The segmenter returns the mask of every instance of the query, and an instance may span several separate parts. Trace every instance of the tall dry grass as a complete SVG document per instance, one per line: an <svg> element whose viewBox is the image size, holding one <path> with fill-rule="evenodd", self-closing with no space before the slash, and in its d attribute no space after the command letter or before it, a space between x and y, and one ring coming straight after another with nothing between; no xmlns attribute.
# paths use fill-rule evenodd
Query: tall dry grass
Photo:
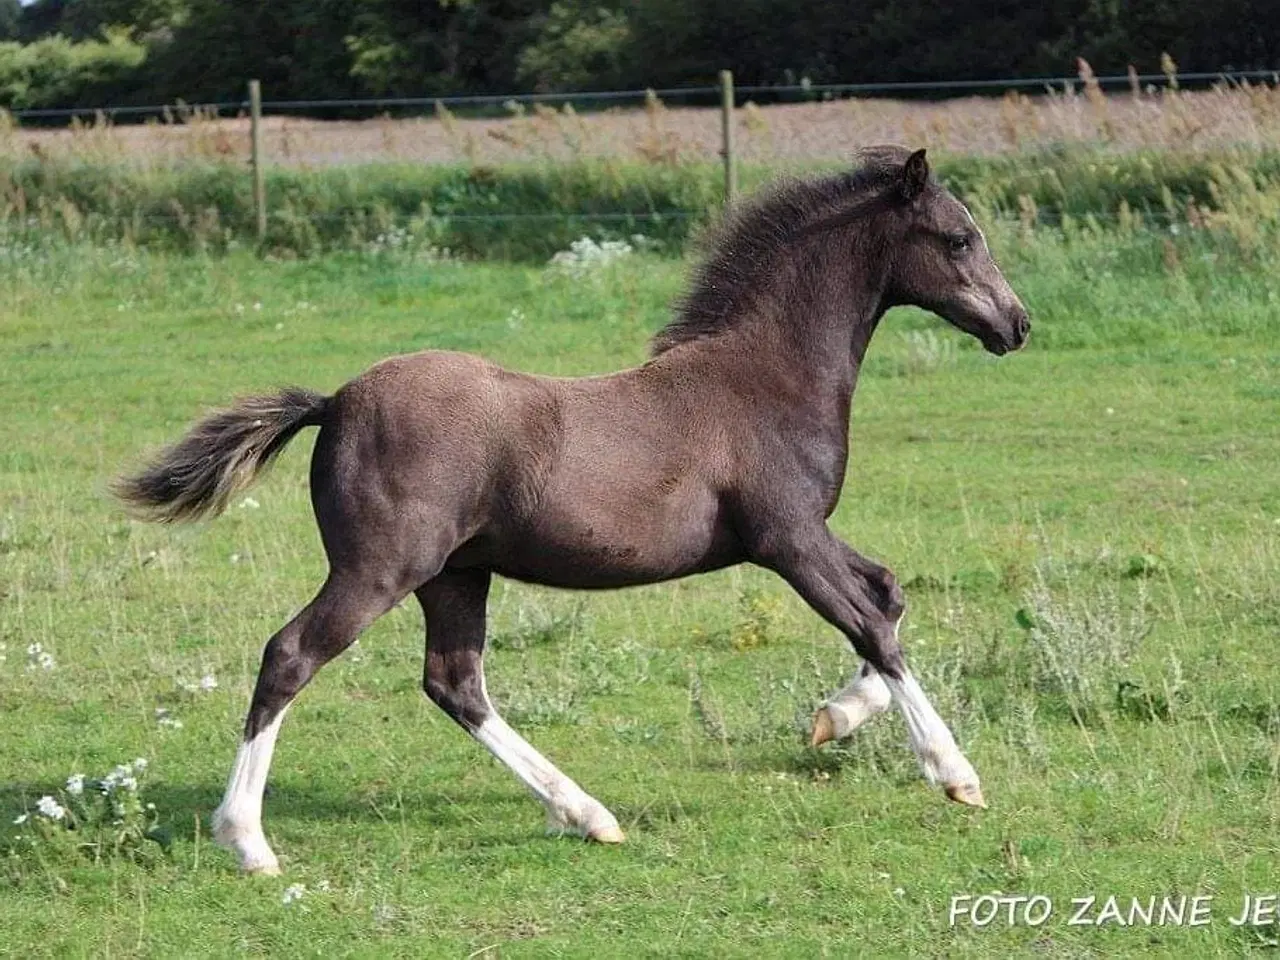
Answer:
<svg viewBox="0 0 1280 960"><path fill-rule="evenodd" d="M902 142L953 153L982 156L1102 144L1115 151L1213 149L1224 147L1280 148L1280 85L1224 82L1208 90L1188 92L1171 83L1159 88L1133 80L1127 92L1104 92L1086 61L1080 60L1078 83L1033 94L1011 92L1002 98L974 97L934 101L856 98L773 105L745 104L737 116L736 145L743 162L769 164L844 160L859 146L876 142ZM719 111L706 108L673 108L651 93L636 105L589 113L509 102L505 117L463 118L442 106L419 118L325 121L280 115L265 119L265 146L273 163L296 168L382 162L495 164L604 158L633 162L671 164L717 161L721 145ZM250 129L245 117L221 118L190 108L176 108L169 115L144 124L114 125L103 116L62 129L23 128L7 116L0 120L0 164L38 157L151 166L193 162L247 162Z"/></svg>

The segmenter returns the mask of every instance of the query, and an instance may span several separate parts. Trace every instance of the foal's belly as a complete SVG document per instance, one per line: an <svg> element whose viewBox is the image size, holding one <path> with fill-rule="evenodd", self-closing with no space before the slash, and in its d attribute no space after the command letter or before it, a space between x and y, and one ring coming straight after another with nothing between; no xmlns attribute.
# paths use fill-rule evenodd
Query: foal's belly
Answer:
<svg viewBox="0 0 1280 960"><path fill-rule="evenodd" d="M486 532L459 550L449 562L455 566L483 566L511 579L565 588L604 589L658 582L732 565L746 559L741 544L713 501L661 505L623 502L545 510L522 528Z"/></svg>
<svg viewBox="0 0 1280 960"><path fill-rule="evenodd" d="M694 562L676 565L619 564L614 562L600 562L598 558L586 554L549 557L543 560L496 561L486 565L491 571L510 579L546 586L570 589L612 589L656 583L731 566L745 559L739 550L725 549L708 553Z"/></svg>

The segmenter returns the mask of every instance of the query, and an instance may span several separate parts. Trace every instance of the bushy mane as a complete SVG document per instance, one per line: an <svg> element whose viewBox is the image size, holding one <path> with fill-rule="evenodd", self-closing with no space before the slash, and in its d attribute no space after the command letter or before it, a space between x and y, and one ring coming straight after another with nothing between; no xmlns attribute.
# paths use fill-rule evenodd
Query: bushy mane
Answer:
<svg viewBox="0 0 1280 960"><path fill-rule="evenodd" d="M823 224L847 221L845 216L862 208L853 202L878 196L900 176L910 151L897 146L877 146L860 152L856 169L808 181L783 180L733 213L712 233L706 245L708 253L694 272L688 289L676 305L674 318L652 339L652 353L656 356L683 342L713 336L732 325L752 297L761 292L761 270L786 252L803 233Z"/></svg>

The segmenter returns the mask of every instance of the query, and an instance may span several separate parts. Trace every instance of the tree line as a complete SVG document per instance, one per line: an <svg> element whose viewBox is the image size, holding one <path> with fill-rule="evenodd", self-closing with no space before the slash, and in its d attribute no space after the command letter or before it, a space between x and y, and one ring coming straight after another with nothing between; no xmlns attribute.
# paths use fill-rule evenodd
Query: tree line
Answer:
<svg viewBox="0 0 1280 960"><path fill-rule="evenodd" d="M743 84L959 80L1072 74L1077 56L1086 57L1097 73L1123 73L1130 64L1155 73L1165 51L1187 72L1268 69L1280 66L1280 4L1273 0L1060 0L1046 4L1012 0L755 0L163 0L0 0L0 105L10 108L240 99L247 77L260 78L269 99L411 96L706 85L725 67Z"/></svg>

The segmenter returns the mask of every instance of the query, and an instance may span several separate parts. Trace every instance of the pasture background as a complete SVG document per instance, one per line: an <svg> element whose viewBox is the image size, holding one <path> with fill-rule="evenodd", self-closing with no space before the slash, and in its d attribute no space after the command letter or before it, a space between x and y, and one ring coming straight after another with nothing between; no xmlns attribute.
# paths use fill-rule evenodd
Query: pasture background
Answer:
<svg viewBox="0 0 1280 960"><path fill-rule="evenodd" d="M641 109L576 114L572 107L510 102L506 118L456 116L438 101L434 117L327 123L283 115L266 120L266 235L259 240L247 169L248 124L191 108L166 109L163 122L115 126L103 116L59 131L25 127L0 112L0 222L12 237L56 233L73 242L107 242L206 253L253 246L282 259L357 248L430 246L467 257L543 261L581 235L634 240L673 254L721 213L724 175L715 161L719 116L711 110L672 109L649 91ZM984 220L1015 219L1028 228L1085 219L1095 224L1207 227L1232 234L1237 246L1256 247L1258 229L1280 228L1280 86L1222 82L1209 91L1180 90L1170 61L1165 85L1109 95L1082 60L1078 82L1032 97L1012 89L1003 99L973 98L937 103L860 98L762 107L748 101L734 114L741 183L748 192L780 172L805 173L846 163L858 147L882 141L928 146L939 174Z"/></svg>
<svg viewBox="0 0 1280 960"><path fill-rule="evenodd" d="M0 770L1 863L0 950L17 955L651 955L1211 955L1275 947L1277 932L1228 926L1239 895L1280 889L1277 623L1280 520L1276 274L1237 234L1004 228L993 238L1037 325L1028 351L996 363L957 332L911 311L891 313L874 341L855 402L849 482L832 526L860 550L890 564L908 589L907 655L982 776L991 810L962 810L919 780L897 716L883 716L846 745L817 752L806 747L809 712L856 669L844 642L772 577L748 568L632 591L577 595L502 583L491 600L490 689L511 723L617 814L630 841L616 850L543 837L541 811L513 779L420 694L422 618L412 603L391 612L301 694L281 734L264 819L287 875L246 881L204 834L232 758L263 642L313 593L325 570L304 487L311 435L301 436L269 478L212 525L165 529L130 523L104 494L107 479L232 395L293 382L330 390L385 354L430 347L477 351L517 368L564 376L607 371L640 361L686 271L681 261L639 256L578 280L535 267L452 263L385 247L299 262L264 262L244 253L188 257L41 237L10 241L3 254L0 492ZM94 776L138 755L152 761L144 792L176 836L169 855L153 868L110 859L96 865L48 845L42 858L9 840L12 818L75 771ZM1067 900L1087 895L1217 894L1214 924L1193 929L1067 928ZM1059 912L1040 929L947 929L950 895L996 891L1049 894ZM26 646L38 641L57 661L53 670L28 669ZM210 672L218 688L191 694L181 684ZM182 720L181 730L159 726L157 707ZM286 906L281 893L296 882L309 892Z"/></svg>

